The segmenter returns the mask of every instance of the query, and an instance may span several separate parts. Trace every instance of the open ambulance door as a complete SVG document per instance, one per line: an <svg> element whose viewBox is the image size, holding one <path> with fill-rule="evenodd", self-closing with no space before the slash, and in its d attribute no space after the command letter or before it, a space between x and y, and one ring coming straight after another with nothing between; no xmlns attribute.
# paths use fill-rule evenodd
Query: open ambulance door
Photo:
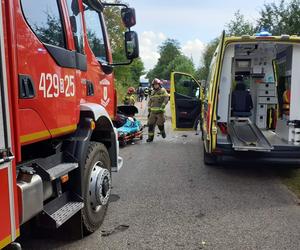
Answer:
<svg viewBox="0 0 300 250"><path fill-rule="evenodd" d="M210 67L208 78L205 85L204 90L204 94L202 108L203 110L202 135L204 142L205 152L209 153L213 152L216 147L217 135L217 106L219 86L220 81L222 60L223 56L224 50L225 31L223 31L217 49L213 55Z"/></svg>
<svg viewBox="0 0 300 250"><path fill-rule="evenodd" d="M199 82L194 79L191 75L184 73L176 72L171 73L170 90L170 97L172 117L172 129L183 130L193 129L197 123L200 119L201 109L201 98L200 100L201 92L201 87Z"/></svg>

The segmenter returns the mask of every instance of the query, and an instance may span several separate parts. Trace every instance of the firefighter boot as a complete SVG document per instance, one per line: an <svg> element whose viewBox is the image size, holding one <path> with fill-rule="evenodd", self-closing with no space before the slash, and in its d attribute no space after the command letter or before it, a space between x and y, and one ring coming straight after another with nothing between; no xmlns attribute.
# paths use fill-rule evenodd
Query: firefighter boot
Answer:
<svg viewBox="0 0 300 250"><path fill-rule="evenodd" d="M166 138L166 133L165 132L164 125L160 126L157 127L159 128L162 138Z"/></svg>
<svg viewBox="0 0 300 250"><path fill-rule="evenodd" d="M149 125L148 128L148 139L145 141L150 142L152 142L154 138L154 129L155 129L154 125Z"/></svg>

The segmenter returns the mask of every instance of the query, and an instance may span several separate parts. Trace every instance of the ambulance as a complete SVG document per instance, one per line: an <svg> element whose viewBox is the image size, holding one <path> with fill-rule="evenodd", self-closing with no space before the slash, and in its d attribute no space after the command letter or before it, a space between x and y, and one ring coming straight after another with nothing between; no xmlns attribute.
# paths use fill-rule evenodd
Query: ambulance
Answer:
<svg viewBox="0 0 300 250"><path fill-rule="evenodd" d="M171 95L172 123L173 129L182 130L195 128L200 122L204 149L204 163L209 164L215 164L236 161L247 163L253 163L277 165L296 165L300 163L300 53L300 37L287 35L274 36L265 30L252 36L246 35L239 37L226 37L223 31L219 44L213 56L207 81L201 85L192 75L178 72L171 73Z"/></svg>

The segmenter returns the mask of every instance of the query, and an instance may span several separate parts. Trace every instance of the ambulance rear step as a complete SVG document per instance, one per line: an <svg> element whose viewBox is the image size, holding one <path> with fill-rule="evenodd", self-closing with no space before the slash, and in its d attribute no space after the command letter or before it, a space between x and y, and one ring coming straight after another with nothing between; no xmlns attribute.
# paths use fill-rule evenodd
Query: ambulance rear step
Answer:
<svg viewBox="0 0 300 250"><path fill-rule="evenodd" d="M261 151L268 152L272 150L273 148L259 128L251 122L249 118L235 118L230 121L228 128L228 133L232 142L232 147L237 151Z"/></svg>

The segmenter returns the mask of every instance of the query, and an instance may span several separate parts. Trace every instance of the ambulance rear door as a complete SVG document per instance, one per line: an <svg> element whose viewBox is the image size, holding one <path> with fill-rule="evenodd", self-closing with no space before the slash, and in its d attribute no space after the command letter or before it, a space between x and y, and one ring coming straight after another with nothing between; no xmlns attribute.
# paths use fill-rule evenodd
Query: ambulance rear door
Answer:
<svg viewBox="0 0 300 250"><path fill-rule="evenodd" d="M216 111L217 107L219 86L221 71L221 67L224 50L225 31L221 35L218 47L213 55L210 67L208 78L205 85L204 90L204 94L202 106L203 111L202 136L204 140L204 145L206 153L210 153L216 148L217 126L217 120Z"/></svg>

